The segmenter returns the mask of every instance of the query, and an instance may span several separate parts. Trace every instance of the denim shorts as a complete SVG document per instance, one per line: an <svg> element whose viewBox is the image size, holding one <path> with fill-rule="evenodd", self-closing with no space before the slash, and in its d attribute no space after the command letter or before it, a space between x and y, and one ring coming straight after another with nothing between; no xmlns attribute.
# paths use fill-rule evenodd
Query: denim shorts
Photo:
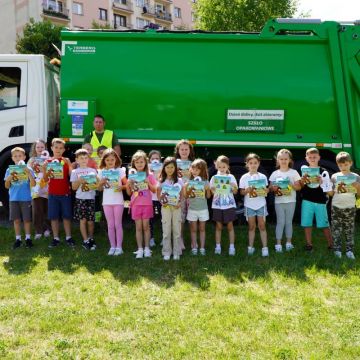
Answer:
<svg viewBox="0 0 360 360"><path fill-rule="evenodd" d="M264 206L260 208L255 210L248 207L245 207L245 215L246 219L250 217L263 217L265 218L268 214L266 207L267 206Z"/></svg>
<svg viewBox="0 0 360 360"><path fill-rule="evenodd" d="M307 200L303 200L301 208L301 227L313 227L313 221L315 215L317 228L325 228L329 227L328 215L327 211L326 204L319 203L315 203Z"/></svg>
<svg viewBox="0 0 360 360"><path fill-rule="evenodd" d="M62 218L63 219L71 220L72 219L71 196L72 195L50 195L49 193L48 198L48 216L49 220L58 220Z"/></svg>

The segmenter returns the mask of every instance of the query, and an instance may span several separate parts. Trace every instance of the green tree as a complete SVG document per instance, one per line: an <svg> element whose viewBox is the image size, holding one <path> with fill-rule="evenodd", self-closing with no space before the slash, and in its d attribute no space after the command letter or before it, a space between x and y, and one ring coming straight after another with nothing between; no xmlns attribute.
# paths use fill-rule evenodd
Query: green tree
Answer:
<svg viewBox="0 0 360 360"><path fill-rule="evenodd" d="M91 28L94 29L111 29L111 27L109 23L107 21L104 25L99 23L95 20L93 20L92 23Z"/></svg>
<svg viewBox="0 0 360 360"><path fill-rule="evenodd" d="M297 4L297 0L198 0L194 5L196 20L196 27L203 30L214 31L260 31L269 18L288 17L292 17L296 10Z"/></svg>
<svg viewBox="0 0 360 360"><path fill-rule="evenodd" d="M16 43L16 49L18 53L25 54L41 54L45 55L50 58L57 57L59 56L56 50L52 44L56 45L59 48L61 48L61 41L60 37L61 27L53 24L49 21L36 22L32 17L29 23L26 24L23 30L23 35L21 36L18 35Z"/></svg>

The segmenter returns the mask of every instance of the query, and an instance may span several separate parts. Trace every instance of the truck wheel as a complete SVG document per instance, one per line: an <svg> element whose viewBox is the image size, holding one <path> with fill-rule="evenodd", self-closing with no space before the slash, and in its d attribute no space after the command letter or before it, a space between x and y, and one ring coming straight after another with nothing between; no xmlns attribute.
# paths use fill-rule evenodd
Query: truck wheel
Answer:
<svg viewBox="0 0 360 360"><path fill-rule="evenodd" d="M1 163L0 172L1 185L0 190L0 201L2 202L2 206L0 209L1 213L1 217L3 216L8 217L9 201L9 197L7 188L6 190L4 184L4 179L6 171L8 167L11 163L11 154L10 149L3 154L0 157L0 165Z"/></svg>

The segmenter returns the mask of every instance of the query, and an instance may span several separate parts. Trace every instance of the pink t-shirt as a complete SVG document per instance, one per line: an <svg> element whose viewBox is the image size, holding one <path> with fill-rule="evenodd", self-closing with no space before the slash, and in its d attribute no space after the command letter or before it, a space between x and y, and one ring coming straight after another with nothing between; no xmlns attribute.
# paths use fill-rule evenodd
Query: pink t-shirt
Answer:
<svg viewBox="0 0 360 360"><path fill-rule="evenodd" d="M142 190L133 192L131 196L131 206L148 205L152 206L152 193L150 189L146 189L148 190ZM157 182L153 174L149 174L147 177L149 184L153 185L154 187L157 183Z"/></svg>

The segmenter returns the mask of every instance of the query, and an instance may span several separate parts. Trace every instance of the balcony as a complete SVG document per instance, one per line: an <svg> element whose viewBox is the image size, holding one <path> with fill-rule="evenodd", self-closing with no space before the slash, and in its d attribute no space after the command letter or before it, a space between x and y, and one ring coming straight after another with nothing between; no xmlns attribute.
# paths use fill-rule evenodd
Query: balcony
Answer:
<svg viewBox="0 0 360 360"><path fill-rule="evenodd" d="M125 12L129 13L133 13L133 4L131 1L127 0L114 0L113 3L113 10L125 11Z"/></svg>
<svg viewBox="0 0 360 360"><path fill-rule="evenodd" d="M169 13L165 11L160 10L148 5L144 5L142 11L142 15L145 16L155 17L157 19L169 22L172 22L172 15Z"/></svg>
<svg viewBox="0 0 360 360"><path fill-rule="evenodd" d="M174 2L171 0L156 0L157 2L162 3L168 4L172 4Z"/></svg>
<svg viewBox="0 0 360 360"><path fill-rule="evenodd" d="M120 24L116 23L117 22L112 21L112 28L118 30L125 30L134 29L134 25L130 23L127 22L125 27Z"/></svg>
<svg viewBox="0 0 360 360"><path fill-rule="evenodd" d="M66 20L69 20L69 10L63 8L62 3L47 4L47 2L42 3L43 13L46 16L54 17Z"/></svg>

